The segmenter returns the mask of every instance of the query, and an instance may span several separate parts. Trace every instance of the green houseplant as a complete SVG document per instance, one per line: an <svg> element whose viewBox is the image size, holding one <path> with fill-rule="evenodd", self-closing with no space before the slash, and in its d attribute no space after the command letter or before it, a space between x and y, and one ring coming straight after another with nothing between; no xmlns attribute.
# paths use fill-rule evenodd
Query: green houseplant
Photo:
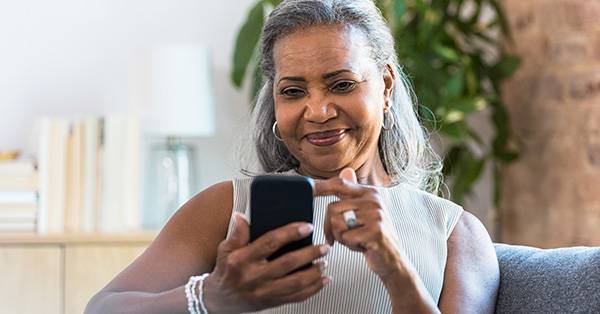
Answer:
<svg viewBox="0 0 600 314"><path fill-rule="evenodd" d="M424 125L434 133L442 136L447 144L444 155L444 173L454 201L461 204L481 175L486 163L491 163L494 170L494 204L498 202L500 194L500 165L518 158L517 152L511 148L508 118L500 96L500 83L514 73L519 64L519 59L506 53L502 44L509 36L508 28L502 9L496 0L376 0L377 5L388 22L395 38L398 57L412 81L419 103L418 112ZM263 82L257 60L258 41L266 14L282 0L257 0L238 34L234 53L231 80L236 87L240 88L245 80L251 80L251 98L255 96ZM473 129L466 120L469 116L487 108L490 112L490 119L495 131L493 139L486 141L477 130Z"/></svg>

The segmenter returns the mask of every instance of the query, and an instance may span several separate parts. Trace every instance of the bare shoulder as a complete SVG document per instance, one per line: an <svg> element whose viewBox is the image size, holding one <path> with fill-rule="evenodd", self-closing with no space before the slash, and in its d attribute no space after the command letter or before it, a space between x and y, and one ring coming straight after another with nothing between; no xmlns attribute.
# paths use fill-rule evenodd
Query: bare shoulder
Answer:
<svg viewBox="0 0 600 314"><path fill-rule="evenodd" d="M443 290L440 299L440 308L442 312L457 313L493 313L499 282L499 268L493 244L488 233L482 223L473 215L468 212L464 211L447 241L448 251Z"/></svg>
<svg viewBox="0 0 600 314"><path fill-rule="evenodd" d="M201 235L204 239L208 237L224 237L227 225L230 218L233 205L233 185L231 181L225 181L211 186L197 194L181 207L171 218L157 237L157 241L174 236L182 240L180 237L193 237L192 241L197 241L196 236ZM204 230L221 231L216 233L209 233Z"/></svg>
<svg viewBox="0 0 600 314"><path fill-rule="evenodd" d="M143 254L139 257L102 290L109 291L137 291L158 292L181 285L191 275L211 271L214 265L218 244L225 238L233 205L233 184L230 180L213 185L197 194L181 207L171 218Z"/></svg>
<svg viewBox="0 0 600 314"><path fill-rule="evenodd" d="M458 249L475 250L479 250L483 246L491 245L491 240L487 231L479 219L472 214L466 211L463 211L460 218L450 236L448 240L448 245L457 246Z"/></svg>

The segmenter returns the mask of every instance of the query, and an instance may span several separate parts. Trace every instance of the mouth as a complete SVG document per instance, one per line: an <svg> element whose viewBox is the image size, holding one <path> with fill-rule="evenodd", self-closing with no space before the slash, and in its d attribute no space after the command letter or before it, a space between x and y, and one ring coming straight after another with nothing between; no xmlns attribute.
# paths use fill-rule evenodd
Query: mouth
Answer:
<svg viewBox="0 0 600 314"><path fill-rule="evenodd" d="M327 131L310 133L306 135L308 142L314 145L319 146L329 146L334 144L340 141L345 135L348 130L346 129L337 129L333 130L329 130Z"/></svg>

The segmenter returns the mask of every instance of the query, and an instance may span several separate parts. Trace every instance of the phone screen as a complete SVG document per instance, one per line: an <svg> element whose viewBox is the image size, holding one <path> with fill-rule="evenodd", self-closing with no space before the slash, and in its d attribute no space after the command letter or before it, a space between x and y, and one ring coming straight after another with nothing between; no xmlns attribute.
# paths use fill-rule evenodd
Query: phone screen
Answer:
<svg viewBox="0 0 600 314"><path fill-rule="evenodd" d="M306 222L313 223L313 182L311 178L299 176L269 175L255 177L251 185L250 216L250 237L252 242L265 233L293 222ZM267 259L272 260L284 254L312 244L312 234L303 239L285 245Z"/></svg>

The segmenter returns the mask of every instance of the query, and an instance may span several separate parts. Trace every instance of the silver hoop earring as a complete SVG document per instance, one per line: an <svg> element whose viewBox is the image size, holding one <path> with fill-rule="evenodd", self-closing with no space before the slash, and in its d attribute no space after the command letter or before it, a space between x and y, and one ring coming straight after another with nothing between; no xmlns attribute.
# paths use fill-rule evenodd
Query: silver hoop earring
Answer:
<svg viewBox="0 0 600 314"><path fill-rule="evenodd" d="M279 141L283 141L283 139L277 135L276 129L277 125L277 121L275 121L272 127L272 132L275 138Z"/></svg>
<svg viewBox="0 0 600 314"><path fill-rule="evenodd" d="M395 121L394 116L395 115L391 114L391 111L387 111L389 112L384 113L384 116L382 128L386 131L387 131L393 128L395 124ZM391 117L387 120L391 119L390 125L387 128L385 125L386 116L387 116Z"/></svg>

